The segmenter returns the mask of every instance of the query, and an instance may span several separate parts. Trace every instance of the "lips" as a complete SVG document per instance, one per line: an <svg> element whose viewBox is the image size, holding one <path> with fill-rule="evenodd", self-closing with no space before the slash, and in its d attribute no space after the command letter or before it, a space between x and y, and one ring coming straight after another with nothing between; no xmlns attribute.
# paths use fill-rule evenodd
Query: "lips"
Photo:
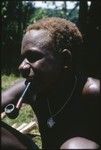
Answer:
<svg viewBox="0 0 101 150"><path fill-rule="evenodd" d="M38 84L39 79L35 76L29 76L26 78L26 82L31 82L35 84L35 85Z"/></svg>
<svg viewBox="0 0 101 150"><path fill-rule="evenodd" d="M34 78L36 77L29 77L25 79L27 80L25 82L26 86L29 82L31 82L31 86L30 86L32 91L34 91L34 93L38 93L39 90L40 92L40 82L37 82L39 81Z"/></svg>
<svg viewBox="0 0 101 150"><path fill-rule="evenodd" d="M28 82L32 82L33 81L33 77L27 77L26 80Z"/></svg>

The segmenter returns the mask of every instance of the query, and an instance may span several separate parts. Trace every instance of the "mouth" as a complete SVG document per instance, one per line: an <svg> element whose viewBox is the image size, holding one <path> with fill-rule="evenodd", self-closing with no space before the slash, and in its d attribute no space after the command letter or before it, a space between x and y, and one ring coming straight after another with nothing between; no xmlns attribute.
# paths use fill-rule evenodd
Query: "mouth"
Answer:
<svg viewBox="0 0 101 150"><path fill-rule="evenodd" d="M26 81L31 82L33 81L33 78L31 77L27 78L26 77Z"/></svg>
<svg viewBox="0 0 101 150"><path fill-rule="evenodd" d="M33 77L30 77L26 78L25 84L28 84L30 81L32 84L33 80Z"/></svg>
<svg viewBox="0 0 101 150"><path fill-rule="evenodd" d="M39 81L35 76L29 76L28 78L27 76L25 83L28 84L26 83L31 82L32 87L34 84L34 87L38 86L39 84L38 80Z"/></svg>

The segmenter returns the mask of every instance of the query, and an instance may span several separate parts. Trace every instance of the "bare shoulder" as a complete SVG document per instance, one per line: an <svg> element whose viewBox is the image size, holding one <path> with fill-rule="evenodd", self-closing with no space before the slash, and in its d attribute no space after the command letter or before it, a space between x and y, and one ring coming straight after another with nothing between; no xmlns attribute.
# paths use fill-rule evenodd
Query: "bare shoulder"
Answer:
<svg viewBox="0 0 101 150"><path fill-rule="evenodd" d="M99 97L100 93L100 81L101 80L97 79L91 77L89 77L88 76L87 81L84 86L82 93L84 95L98 95Z"/></svg>
<svg viewBox="0 0 101 150"><path fill-rule="evenodd" d="M95 142L91 140L81 137L74 137L70 139L65 142L61 145L60 149L98 149L100 147L99 144L98 144Z"/></svg>

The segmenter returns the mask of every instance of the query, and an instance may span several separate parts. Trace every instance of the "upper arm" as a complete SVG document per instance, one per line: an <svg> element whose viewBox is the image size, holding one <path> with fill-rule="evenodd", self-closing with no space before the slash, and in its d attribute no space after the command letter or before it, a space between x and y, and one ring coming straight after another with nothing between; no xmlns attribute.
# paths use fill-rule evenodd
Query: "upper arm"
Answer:
<svg viewBox="0 0 101 150"><path fill-rule="evenodd" d="M60 149L98 149L99 147L99 145L95 142L85 138L81 137L75 137L73 138L72 138L68 140L61 145Z"/></svg>
<svg viewBox="0 0 101 150"><path fill-rule="evenodd" d="M89 97L93 97L94 99L95 96L99 96L100 94L100 80L89 77L87 80L86 84L84 86L82 93L83 95Z"/></svg>
<svg viewBox="0 0 101 150"><path fill-rule="evenodd" d="M22 80L18 82L6 90L1 93L1 106L3 112L4 107L10 103L11 103L15 104L22 93L25 87L25 80Z"/></svg>
<svg viewBox="0 0 101 150"><path fill-rule="evenodd" d="M82 104L81 106L84 108L81 110L85 110L87 111L83 111L83 115L87 118L88 118L89 122L92 122L89 124L92 124L95 129L95 127L98 128L99 119L100 105L99 106L100 102L100 80L92 78L88 78L88 79L83 89L82 94L83 94L81 102ZM96 121L96 125L95 123Z"/></svg>

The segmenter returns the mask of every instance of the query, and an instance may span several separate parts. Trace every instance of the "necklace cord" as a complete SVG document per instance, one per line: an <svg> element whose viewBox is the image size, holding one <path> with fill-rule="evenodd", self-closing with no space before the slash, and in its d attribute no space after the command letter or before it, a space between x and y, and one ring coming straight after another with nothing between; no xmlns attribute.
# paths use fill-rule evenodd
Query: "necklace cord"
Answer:
<svg viewBox="0 0 101 150"><path fill-rule="evenodd" d="M68 98L61 108L54 114L52 115L50 107L49 100L47 98L48 110L49 108L49 113L52 118L57 116L64 108L66 105L70 100L73 95L74 92L77 84L77 77L75 75L75 82L72 90L69 97Z"/></svg>

